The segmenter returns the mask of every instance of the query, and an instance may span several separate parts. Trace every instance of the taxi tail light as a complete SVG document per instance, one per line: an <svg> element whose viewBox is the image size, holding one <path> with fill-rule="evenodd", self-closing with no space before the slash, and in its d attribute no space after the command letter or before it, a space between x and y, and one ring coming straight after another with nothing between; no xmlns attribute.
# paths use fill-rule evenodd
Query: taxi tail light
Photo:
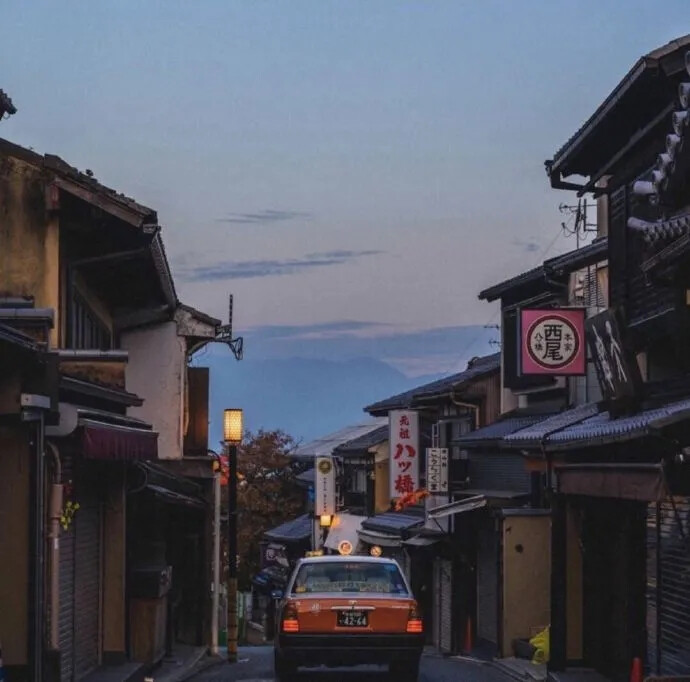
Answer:
<svg viewBox="0 0 690 682"><path fill-rule="evenodd" d="M291 604L287 604L284 609L282 617L282 632L293 633L299 632L299 624L297 610L295 606Z"/></svg>
<svg viewBox="0 0 690 682"><path fill-rule="evenodd" d="M406 631L409 633L423 633L423 622L417 606L413 605L411 607L408 615L408 619Z"/></svg>

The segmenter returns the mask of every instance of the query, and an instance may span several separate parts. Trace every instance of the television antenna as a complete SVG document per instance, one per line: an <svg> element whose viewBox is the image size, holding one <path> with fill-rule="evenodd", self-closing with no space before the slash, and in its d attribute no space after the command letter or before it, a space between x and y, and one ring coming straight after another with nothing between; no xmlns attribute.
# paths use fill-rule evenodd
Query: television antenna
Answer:
<svg viewBox="0 0 690 682"><path fill-rule="evenodd" d="M243 348L244 344L243 337L233 337L233 295L229 294L229 303L228 324L221 326L216 337L216 342L225 343L230 348L236 360L239 361L243 359Z"/></svg>

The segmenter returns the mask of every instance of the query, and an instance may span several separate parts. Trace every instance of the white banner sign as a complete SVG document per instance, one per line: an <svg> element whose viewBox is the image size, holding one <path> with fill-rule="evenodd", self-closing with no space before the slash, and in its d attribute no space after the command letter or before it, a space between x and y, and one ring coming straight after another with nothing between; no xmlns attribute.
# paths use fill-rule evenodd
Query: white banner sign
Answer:
<svg viewBox="0 0 690 682"><path fill-rule="evenodd" d="M413 492L419 489L419 422L418 413L414 411L391 411L389 415L390 436L389 440L390 450L390 498L397 498Z"/></svg>
<svg viewBox="0 0 690 682"><path fill-rule="evenodd" d="M448 464L449 460L448 449L444 448L428 448L426 451L426 485L427 491L431 494L446 493L448 490Z"/></svg>
<svg viewBox="0 0 690 682"><path fill-rule="evenodd" d="M335 469L332 457L316 457L315 468L315 516L335 515Z"/></svg>

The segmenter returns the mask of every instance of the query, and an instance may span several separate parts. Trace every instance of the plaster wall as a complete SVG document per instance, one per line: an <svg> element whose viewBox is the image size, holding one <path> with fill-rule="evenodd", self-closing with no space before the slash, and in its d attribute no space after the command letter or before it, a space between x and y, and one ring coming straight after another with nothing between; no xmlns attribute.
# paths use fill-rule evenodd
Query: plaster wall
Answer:
<svg viewBox="0 0 690 682"><path fill-rule="evenodd" d="M0 555L4 558L0 563L0 638L3 662L7 666L28 664L27 642L28 630L29 548L29 453L27 441L19 431L0 429Z"/></svg>
<svg viewBox="0 0 690 682"><path fill-rule="evenodd" d="M183 446L186 382L186 347L184 337L178 336L176 323L171 321L122 334L121 347L129 352L129 359L126 369L126 380L127 390L132 391L144 399L143 406L129 409L129 415L149 421L159 434L158 445L159 459L181 459L183 455Z"/></svg>
<svg viewBox="0 0 690 682"><path fill-rule="evenodd" d="M2 215L0 222L0 296L34 296L36 308L53 308L59 320L60 297L59 276L59 226L57 218L48 216L45 207L45 186L39 169L14 157L0 156L0 211ZM51 332L51 345L58 346L58 324Z"/></svg>
<svg viewBox="0 0 690 682"><path fill-rule="evenodd" d="M526 516L507 516L503 521L503 573L502 577L503 589L503 598L501 638L501 656L512 656L512 641L517 638L530 638L540 629L550 624L550 534L551 520L549 516Z"/></svg>

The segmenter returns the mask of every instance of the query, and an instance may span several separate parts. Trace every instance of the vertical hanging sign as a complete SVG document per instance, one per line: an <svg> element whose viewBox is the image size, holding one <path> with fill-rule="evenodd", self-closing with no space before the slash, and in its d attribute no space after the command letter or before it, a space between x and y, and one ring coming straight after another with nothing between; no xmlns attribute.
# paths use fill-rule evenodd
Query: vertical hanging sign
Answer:
<svg viewBox="0 0 690 682"><path fill-rule="evenodd" d="M332 457L316 457L315 468L315 510L314 512L316 516L331 516L335 514L335 469Z"/></svg>
<svg viewBox="0 0 690 682"><path fill-rule="evenodd" d="M390 443L390 497L394 499L419 490L419 417L417 411L393 411L389 412Z"/></svg>

